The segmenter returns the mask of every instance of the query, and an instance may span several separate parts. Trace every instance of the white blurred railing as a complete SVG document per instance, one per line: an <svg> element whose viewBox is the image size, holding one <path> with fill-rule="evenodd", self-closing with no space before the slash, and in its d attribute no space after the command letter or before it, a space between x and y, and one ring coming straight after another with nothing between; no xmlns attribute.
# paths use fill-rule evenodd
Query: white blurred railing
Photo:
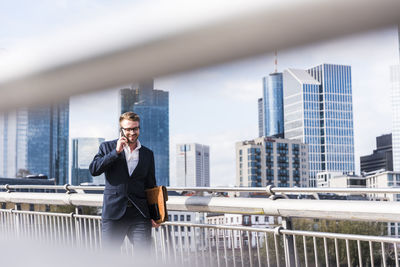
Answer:
<svg viewBox="0 0 400 267"><path fill-rule="evenodd" d="M270 52L294 47L393 25L400 23L400 0L318 0L281 0L279 1L248 1L245 5L228 1L199 4L169 3L155 7L151 5L124 10L109 17L70 29L55 35L25 43L18 49L11 49L0 59L0 112L16 107L36 105L65 99L73 95L111 88L140 81L231 61Z"/></svg>
<svg viewBox="0 0 400 267"><path fill-rule="evenodd" d="M188 196L170 196L167 204L168 210L199 212L205 212L239 214L253 214L288 217L309 218L337 220L348 220L394 222L400 221L400 202L392 201L342 200L298 199L290 199L286 193L304 194L309 193L337 193L373 195L377 193L400 194L400 188L367 189L355 190L350 188L334 189L308 188L281 188L269 186L265 188L187 188L171 187L167 190L178 190L188 192L192 191L203 192L244 192L263 193L271 197L220 197L211 195L205 196L198 195ZM103 201L101 192L105 187L87 186L72 186L68 185L60 186L3 185L0 190L8 190L0 193L0 202L57 205L67 205L80 206L101 207ZM49 193L37 192L21 192L17 190L47 190ZM63 193L53 193L58 191Z"/></svg>
<svg viewBox="0 0 400 267"><path fill-rule="evenodd" d="M318 266L322 265L329 266L335 265L360 266L399 266L398 251L400 244L400 238L320 232L314 231L302 231L286 229L282 226L271 228L259 228L240 226L219 225L173 222L166 222L159 228L152 231L155 255L159 263L178 263L184 266L190 265L199 266ZM101 217L71 213L42 212L0 209L0 241L20 239L58 246L71 246L98 252L101 248ZM133 254L134 249L126 239L121 251L127 254Z"/></svg>

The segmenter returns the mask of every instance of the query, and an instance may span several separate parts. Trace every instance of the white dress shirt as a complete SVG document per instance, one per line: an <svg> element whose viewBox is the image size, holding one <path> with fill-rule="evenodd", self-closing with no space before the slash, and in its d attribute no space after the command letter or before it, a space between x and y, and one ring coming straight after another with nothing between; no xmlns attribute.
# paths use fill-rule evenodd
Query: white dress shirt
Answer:
<svg viewBox="0 0 400 267"><path fill-rule="evenodd" d="M124 146L124 151L128 168L129 173L130 177L137 166L139 161L139 149L142 147L138 139L136 148L132 151L131 150L129 146L129 145Z"/></svg>

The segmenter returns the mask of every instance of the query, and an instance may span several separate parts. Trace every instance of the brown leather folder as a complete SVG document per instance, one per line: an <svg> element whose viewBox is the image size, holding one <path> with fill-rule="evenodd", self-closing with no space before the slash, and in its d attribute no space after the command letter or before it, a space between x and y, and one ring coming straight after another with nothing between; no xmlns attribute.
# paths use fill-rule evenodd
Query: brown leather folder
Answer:
<svg viewBox="0 0 400 267"><path fill-rule="evenodd" d="M167 221L168 219L167 207L166 202L168 198L167 190L165 186L158 186L153 188L145 190L149 207L150 217L157 223L161 223Z"/></svg>

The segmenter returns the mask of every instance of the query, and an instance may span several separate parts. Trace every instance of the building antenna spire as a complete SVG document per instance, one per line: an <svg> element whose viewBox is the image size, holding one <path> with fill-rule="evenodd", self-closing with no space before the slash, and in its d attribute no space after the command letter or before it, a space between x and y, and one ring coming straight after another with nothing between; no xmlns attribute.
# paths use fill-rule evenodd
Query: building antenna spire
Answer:
<svg viewBox="0 0 400 267"><path fill-rule="evenodd" d="M277 51L275 48L275 59L274 61L275 71L273 72L277 73L278 62L277 55Z"/></svg>

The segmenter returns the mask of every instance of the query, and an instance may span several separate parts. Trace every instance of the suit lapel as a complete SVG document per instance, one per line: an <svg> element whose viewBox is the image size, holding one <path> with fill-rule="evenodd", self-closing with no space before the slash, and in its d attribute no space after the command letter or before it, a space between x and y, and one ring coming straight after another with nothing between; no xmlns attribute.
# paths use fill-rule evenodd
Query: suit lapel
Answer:
<svg viewBox="0 0 400 267"><path fill-rule="evenodd" d="M129 170L127 164L125 153L124 149L121 153L122 155L122 157L124 168L126 172L127 176L129 176Z"/></svg>

